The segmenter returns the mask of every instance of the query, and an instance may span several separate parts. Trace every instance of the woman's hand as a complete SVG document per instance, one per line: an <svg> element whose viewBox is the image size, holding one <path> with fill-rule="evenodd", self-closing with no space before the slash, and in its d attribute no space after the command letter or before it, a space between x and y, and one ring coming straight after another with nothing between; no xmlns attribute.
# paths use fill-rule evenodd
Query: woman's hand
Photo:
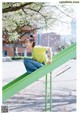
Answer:
<svg viewBox="0 0 80 114"><path fill-rule="evenodd" d="M50 60L46 63L49 64L53 63L52 62L52 60Z"/></svg>

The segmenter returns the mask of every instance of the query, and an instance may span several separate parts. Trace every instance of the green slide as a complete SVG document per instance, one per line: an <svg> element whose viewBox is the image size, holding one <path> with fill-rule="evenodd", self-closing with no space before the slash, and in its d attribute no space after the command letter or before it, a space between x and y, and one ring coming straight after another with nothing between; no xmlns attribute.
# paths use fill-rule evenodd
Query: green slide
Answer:
<svg viewBox="0 0 80 114"><path fill-rule="evenodd" d="M45 65L39 69L35 71L27 76L27 73L25 73L11 82L6 85L2 88L2 93L3 101L5 101L11 97L15 94L22 90L23 89L36 81L47 74L48 73L52 72L52 71L62 65L69 60L75 57L76 57L76 44L72 44L71 46L58 53L57 55L53 56L53 60L51 64L47 65Z"/></svg>

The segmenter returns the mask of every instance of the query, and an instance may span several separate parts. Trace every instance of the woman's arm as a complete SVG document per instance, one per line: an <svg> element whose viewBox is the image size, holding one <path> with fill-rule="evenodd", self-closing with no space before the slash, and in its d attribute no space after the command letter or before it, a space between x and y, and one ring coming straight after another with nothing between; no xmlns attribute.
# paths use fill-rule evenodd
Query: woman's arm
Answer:
<svg viewBox="0 0 80 114"><path fill-rule="evenodd" d="M49 56L49 60L48 60L47 64L51 64L52 62L52 49L49 47L47 47L47 51Z"/></svg>

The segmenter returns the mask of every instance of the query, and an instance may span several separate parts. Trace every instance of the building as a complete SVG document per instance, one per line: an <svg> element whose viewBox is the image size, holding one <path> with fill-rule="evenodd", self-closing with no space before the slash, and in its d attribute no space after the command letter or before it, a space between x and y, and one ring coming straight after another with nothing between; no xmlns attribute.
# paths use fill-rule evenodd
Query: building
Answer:
<svg viewBox="0 0 80 114"><path fill-rule="evenodd" d="M71 28L71 33L66 35L61 35L61 39L65 42L63 43L67 42L65 43L70 44L76 42L76 19L74 17L71 21L71 26L70 24Z"/></svg>
<svg viewBox="0 0 80 114"><path fill-rule="evenodd" d="M71 37L73 42L76 42L76 19L74 17L71 22Z"/></svg>
<svg viewBox="0 0 80 114"><path fill-rule="evenodd" d="M48 46L51 47L54 52L58 51L58 48L60 44L60 35L57 34L53 32L49 32L49 33L38 34L37 44L40 45L44 46Z"/></svg>

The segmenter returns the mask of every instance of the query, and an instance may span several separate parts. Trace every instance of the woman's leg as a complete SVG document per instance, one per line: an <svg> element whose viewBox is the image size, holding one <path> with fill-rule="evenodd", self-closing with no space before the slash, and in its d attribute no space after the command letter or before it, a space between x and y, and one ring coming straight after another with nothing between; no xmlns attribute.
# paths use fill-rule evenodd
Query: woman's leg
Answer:
<svg viewBox="0 0 80 114"><path fill-rule="evenodd" d="M24 60L24 64L26 69L28 73L30 73L36 70L44 65L44 64L41 63L33 60L34 59L26 58Z"/></svg>
<svg viewBox="0 0 80 114"><path fill-rule="evenodd" d="M37 69L43 66L45 64L43 64L32 59L30 62L36 67L37 67Z"/></svg>
<svg viewBox="0 0 80 114"><path fill-rule="evenodd" d="M26 58L24 60L24 64L26 69L28 73L32 73L34 71L38 69L31 63L31 61L33 59Z"/></svg>

